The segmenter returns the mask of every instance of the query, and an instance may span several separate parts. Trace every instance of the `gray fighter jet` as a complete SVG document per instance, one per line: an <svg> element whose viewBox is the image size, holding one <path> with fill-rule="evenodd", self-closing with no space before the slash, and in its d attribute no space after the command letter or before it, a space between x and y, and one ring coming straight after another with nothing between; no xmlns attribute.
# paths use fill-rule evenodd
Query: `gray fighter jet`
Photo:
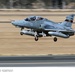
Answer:
<svg viewBox="0 0 75 75"><path fill-rule="evenodd" d="M29 16L28 18L21 20L15 20L11 22L14 26L22 28L21 29L21 30L20 34L23 35L23 34L33 36L35 37L35 41L38 41L39 37L54 36L54 39L53 39L55 43L57 41L57 37L68 38L71 36L73 36L75 32L71 27L74 19L74 15L72 14L73 15L68 15L65 20L66 21L60 22L62 23L57 23L49 20L45 18L43 18L39 16ZM27 29L24 29L25 28Z"/></svg>

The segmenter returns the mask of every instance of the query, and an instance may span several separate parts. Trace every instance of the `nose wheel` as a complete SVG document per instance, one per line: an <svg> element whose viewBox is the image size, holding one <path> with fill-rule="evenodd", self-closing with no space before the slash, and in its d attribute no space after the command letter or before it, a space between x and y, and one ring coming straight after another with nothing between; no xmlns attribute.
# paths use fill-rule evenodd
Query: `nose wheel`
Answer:
<svg viewBox="0 0 75 75"><path fill-rule="evenodd" d="M53 40L55 41L53 42L57 42L57 38L55 36Z"/></svg>
<svg viewBox="0 0 75 75"><path fill-rule="evenodd" d="M23 32L20 32L20 35L23 35Z"/></svg>

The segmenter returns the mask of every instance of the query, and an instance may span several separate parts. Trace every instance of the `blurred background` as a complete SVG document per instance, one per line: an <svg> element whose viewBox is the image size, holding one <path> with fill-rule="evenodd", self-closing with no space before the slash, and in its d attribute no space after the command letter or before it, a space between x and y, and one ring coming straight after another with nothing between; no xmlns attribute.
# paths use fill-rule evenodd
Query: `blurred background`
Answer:
<svg viewBox="0 0 75 75"><path fill-rule="evenodd" d="M75 0L0 0L0 9L7 9L5 8L10 9L17 9L15 8L20 9L40 9L38 8L43 9L41 8L48 9L75 9Z"/></svg>

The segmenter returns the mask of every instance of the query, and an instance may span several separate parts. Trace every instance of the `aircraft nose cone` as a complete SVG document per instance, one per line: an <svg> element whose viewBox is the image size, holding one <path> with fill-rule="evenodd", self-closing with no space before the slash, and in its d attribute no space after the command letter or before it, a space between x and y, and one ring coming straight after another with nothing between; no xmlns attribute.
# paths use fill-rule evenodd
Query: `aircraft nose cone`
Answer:
<svg viewBox="0 0 75 75"><path fill-rule="evenodd" d="M15 25L15 20L14 20L10 22L13 23L11 24Z"/></svg>
<svg viewBox="0 0 75 75"><path fill-rule="evenodd" d="M28 25L26 24L28 23L23 20L14 20L10 22L12 23L11 24L17 27L22 27Z"/></svg>

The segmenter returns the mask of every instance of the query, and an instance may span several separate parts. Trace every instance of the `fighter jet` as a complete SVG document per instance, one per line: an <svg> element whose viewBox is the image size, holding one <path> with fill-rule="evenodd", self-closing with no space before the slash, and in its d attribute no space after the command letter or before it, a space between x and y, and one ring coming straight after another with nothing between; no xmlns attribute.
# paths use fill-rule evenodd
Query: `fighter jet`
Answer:
<svg viewBox="0 0 75 75"><path fill-rule="evenodd" d="M69 37L74 35L75 31L75 30L72 29L72 25L74 18L74 14L71 15L68 15L64 21L60 23L57 23L42 17L38 16L29 16L29 17L22 20L15 20L11 22L14 26L21 28L20 34L23 35L23 34L33 36L35 37L35 41L38 41L39 37L54 36L53 40L54 40L55 43L57 41L57 37L65 38L69 38Z"/></svg>

